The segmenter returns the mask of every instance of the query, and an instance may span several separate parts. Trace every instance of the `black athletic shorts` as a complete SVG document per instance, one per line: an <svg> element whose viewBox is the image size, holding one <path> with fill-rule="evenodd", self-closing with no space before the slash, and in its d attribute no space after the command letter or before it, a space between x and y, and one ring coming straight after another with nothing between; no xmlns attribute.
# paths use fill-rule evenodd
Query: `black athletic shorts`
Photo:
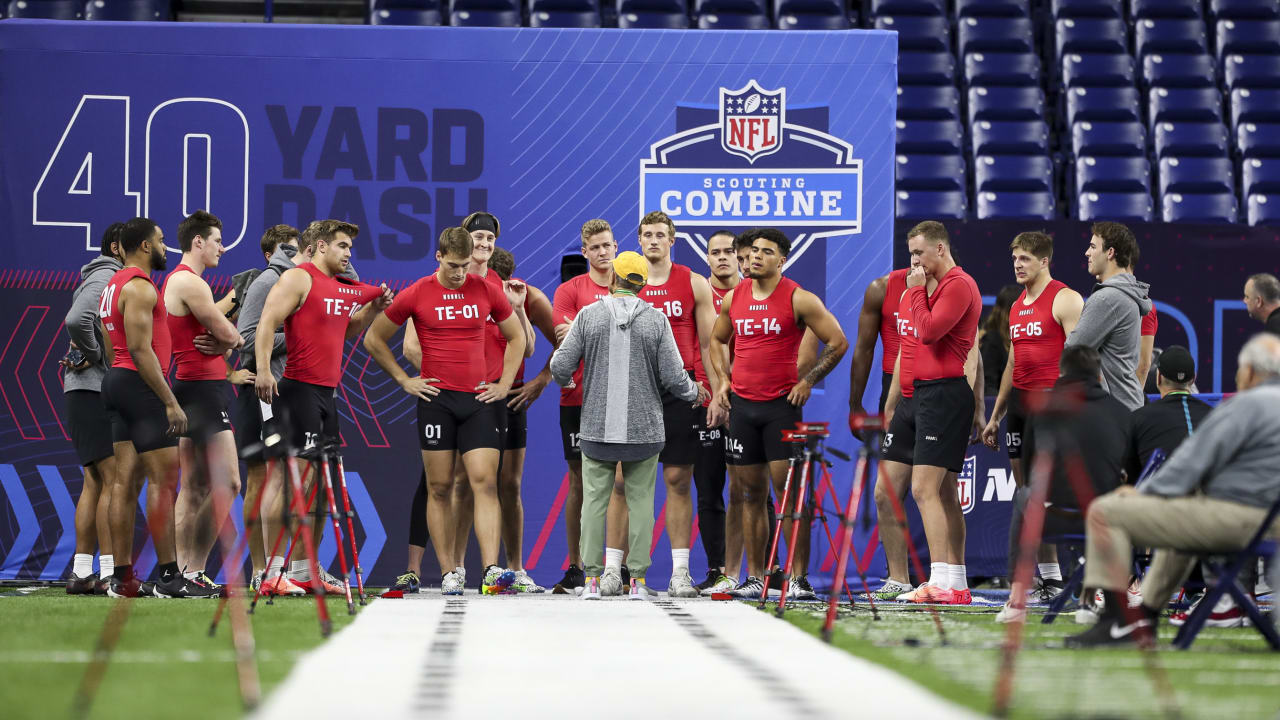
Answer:
<svg viewBox="0 0 1280 720"><path fill-rule="evenodd" d="M697 460L701 445L699 433L705 429L705 409L673 396L666 396L663 402L663 418L665 433L665 444L659 455L659 461L665 465L693 465Z"/></svg>
<svg viewBox="0 0 1280 720"><path fill-rule="evenodd" d="M942 467L957 473L962 470L971 432L975 409L973 391L964 376L937 380L915 381L914 394L917 403L915 447L915 464Z"/></svg>
<svg viewBox="0 0 1280 720"><path fill-rule="evenodd" d="M339 447L341 443L338 417L335 398L335 388L285 378L278 382L278 399L272 404L273 418L281 420L288 429L287 439L292 449L299 455L309 457L324 449ZM284 414L280 419L277 414Z"/></svg>
<svg viewBox="0 0 1280 720"><path fill-rule="evenodd" d="M527 447L527 407L520 410L513 410L503 402L503 406L497 413L506 417L506 427L501 446L502 451L510 450L523 449Z"/></svg>
<svg viewBox="0 0 1280 720"><path fill-rule="evenodd" d="M757 402L731 395L731 403L726 456L728 465L758 465L768 461L789 460L797 445L782 442L782 431L795 428L802 419L802 410L789 403L785 395L770 401Z"/></svg>
<svg viewBox="0 0 1280 720"><path fill-rule="evenodd" d="M75 390L64 393L64 398L72 442L82 466L86 466L112 456L113 452L111 426L101 393L89 390Z"/></svg>
<svg viewBox="0 0 1280 720"><path fill-rule="evenodd" d="M881 459L910 465L914 463L916 424L916 405L914 397L900 397L895 407L895 412L888 428L882 439L881 450Z"/></svg>
<svg viewBox="0 0 1280 720"><path fill-rule="evenodd" d="M419 399L417 407L420 447L423 451L457 451L463 454L475 449L491 448L497 450L501 447L500 411L505 420L505 408L495 403L491 404L480 402L474 393L451 390L442 390L429 402Z"/></svg>
<svg viewBox="0 0 1280 720"><path fill-rule="evenodd" d="M110 421L113 442L131 442L138 454L178 445L178 436L169 434L169 423L163 403L141 377L137 371L123 368L110 368L103 381L103 402Z"/></svg>
<svg viewBox="0 0 1280 720"><path fill-rule="evenodd" d="M568 406L560 405L560 424L564 456L567 461L581 460L581 453L579 439L581 416L581 406Z"/></svg>
<svg viewBox="0 0 1280 720"><path fill-rule="evenodd" d="M192 381L174 380L173 391L187 418L188 423L187 432L182 436L202 445L219 432L232 430L228 409L228 393L231 384L225 380L208 380Z"/></svg>
<svg viewBox="0 0 1280 720"><path fill-rule="evenodd" d="M893 374L891 373L882 373L882 388L879 400L879 414L883 415L889 392L893 382Z"/></svg>
<svg viewBox="0 0 1280 720"><path fill-rule="evenodd" d="M1026 425L1030 415L1027 405L1026 399L1030 393L1043 393L1049 390L1024 390L1012 386L1007 406L1005 443L1009 459L1020 459L1022 455L1022 440Z"/></svg>

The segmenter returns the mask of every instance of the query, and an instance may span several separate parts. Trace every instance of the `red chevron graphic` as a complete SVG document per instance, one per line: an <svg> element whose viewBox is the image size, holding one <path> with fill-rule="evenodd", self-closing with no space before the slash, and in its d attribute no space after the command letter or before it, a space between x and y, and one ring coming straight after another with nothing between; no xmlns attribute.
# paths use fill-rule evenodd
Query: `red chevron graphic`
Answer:
<svg viewBox="0 0 1280 720"><path fill-rule="evenodd" d="M64 439L70 441L69 435L61 422L60 415L57 405L52 401L45 382L45 370L50 367L48 363L49 356L54 346L63 335L57 331L61 328L55 328L48 346L37 368L36 372L39 379L39 383ZM56 374L59 379L59 390L62 388L61 372L62 368L59 366Z"/></svg>
<svg viewBox="0 0 1280 720"><path fill-rule="evenodd" d="M544 521L538 537L530 551L525 564L526 570L532 570L536 568L537 564L563 509L569 489L570 477L567 470L562 479L561 485ZM568 559L566 556L565 566L560 569L567 569Z"/></svg>
<svg viewBox="0 0 1280 720"><path fill-rule="evenodd" d="M14 367L13 378L25 405L32 422L38 435L30 435L19 420L8 395L0 380L0 394L23 439L28 440L42 440L46 439L39 422L30 403L18 373L39 327L49 310L48 306L28 306L22 314L5 344L4 350L0 354L0 367L4 364L15 338L26 324L27 317L33 309L41 312L33 329L26 333L27 339L22 351Z"/></svg>

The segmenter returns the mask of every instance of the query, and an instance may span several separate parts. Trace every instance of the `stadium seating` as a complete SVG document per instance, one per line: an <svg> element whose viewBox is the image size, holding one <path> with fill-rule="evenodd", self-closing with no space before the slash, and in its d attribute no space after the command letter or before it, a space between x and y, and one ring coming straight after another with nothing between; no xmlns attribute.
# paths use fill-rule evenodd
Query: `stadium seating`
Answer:
<svg viewBox="0 0 1280 720"><path fill-rule="evenodd" d="M953 86L902 86L898 88L897 117L905 119L960 119L960 100L958 90Z"/></svg>
<svg viewBox="0 0 1280 720"><path fill-rule="evenodd" d="M1201 18L1201 0L1130 0L1130 9L1132 18Z"/></svg>
<svg viewBox="0 0 1280 720"><path fill-rule="evenodd" d="M961 154L963 150L963 131L958 121L949 120L922 121L918 120L897 120L897 152L905 154Z"/></svg>
<svg viewBox="0 0 1280 720"><path fill-rule="evenodd" d="M1159 160L1159 189L1162 196L1169 193L1204 193L1229 194L1234 191L1234 173L1231 161L1225 157L1172 157Z"/></svg>
<svg viewBox="0 0 1280 720"><path fill-rule="evenodd" d="M83 19L83 4L74 0L10 0L7 9L7 17L14 18L72 20Z"/></svg>
<svg viewBox="0 0 1280 720"><path fill-rule="evenodd" d="M1248 196L1247 221L1250 226L1280 226L1280 193L1273 194L1256 194Z"/></svg>
<svg viewBox="0 0 1280 720"><path fill-rule="evenodd" d="M1229 192L1222 193L1203 193L1191 194L1171 193L1163 196L1161 201L1162 219L1166 222L1219 223L1233 223L1237 221L1238 203L1234 194Z"/></svg>
<svg viewBox="0 0 1280 720"><path fill-rule="evenodd" d="M1153 130L1153 143L1156 159L1175 156L1226 157L1228 150L1228 135L1225 127L1220 123L1165 122L1156 124Z"/></svg>
<svg viewBox="0 0 1280 720"><path fill-rule="evenodd" d="M85 5L84 16L86 20L103 21L167 21L173 16L168 0L89 0Z"/></svg>
<svg viewBox="0 0 1280 720"><path fill-rule="evenodd" d="M1044 92L1038 87L996 87L972 87L968 92L968 118L970 126L980 120L1039 120L1044 118L1043 112L1045 101Z"/></svg>
<svg viewBox="0 0 1280 720"><path fill-rule="evenodd" d="M1147 87L1215 87L1217 73L1215 60L1209 54L1152 54L1144 57L1142 61L1142 82Z"/></svg>
<svg viewBox="0 0 1280 720"><path fill-rule="evenodd" d="M1030 9L1028 0L955 0L955 12L958 17L1026 17L1030 15Z"/></svg>
<svg viewBox="0 0 1280 720"><path fill-rule="evenodd" d="M421 26L442 25L442 16L438 9L403 8L397 7L383 7L385 8L370 10L368 21L372 25L394 25Z"/></svg>
<svg viewBox="0 0 1280 720"><path fill-rule="evenodd" d="M1273 19L1280 18L1280 6L1273 0L1208 0L1209 14L1216 19Z"/></svg>
<svg viewBox="0 0 1280 720"><path fill-rule="evenodd" d="M1014 53L1035 52L1035 44L1031 21L1025 18L981 17L968 17L960 19L957 23L957 51L962 56L974 52Z"/></svg>
<svg viewBox="0 0 1280 720"><path fill-rule="evenodd" d="M1231 92L1230 98L1231 114L1231 125L1234 129L1242 122L1265 123L1280 123L1280 89L1247 89L1241 88Z"/></svg>
<svg viewBox="0 0 1280 720"><path fill-rule="evenodd" d="M1280 194L1280 158L1252 158L1241 162L1241 187L1243 195L1260 194Z"/></svg>
<svg viewBox="0 0 1280 720"><path fill-rule="evenodd" d="M1120 0L1052 0L1051 7L1051 14L1054 19L1071 18L1101 17L1106 18L1124 18L1124 12Z"/></svg>
<svg viewBox="0 0 1280 720"><path fill-rule="evenodd" d="M1092 88L1076 87L1070 89L1066 94L1067 111L1066 118L1068 125L1082 120L1095 121L1126 121L1139 122L1142 118L1139 108L1139 97L1137 89L1132 87L1098 87Z"/></svg>
<svg viewBox="0 0 1280 720"><path fill-rule="evenodd" d="M1280 88L1280 55L1229 55L1224 58L1223 71L1226 90L1230 91L1240 88Z"/></svg>
<svg viewBox="0 0 1280 720"><path fill-rule="evenodd" d="M1135 53L1139 58L1151 54L1178 53L1207 54L1209 50L1207 34L1204 23L1199 19L1169 18L1139 20L1135 26Z"/></svg>
<svg viewBox="0 0 1280 720"><path fill-rule="evenodd" d="M1216 88L1152 88L1148 94L1148 118L1152 124L1173 121L1212 122L1222 122L1222 96Z"/></svg>
<svg viewBox="0 0 1280 720"><path fill-rule="evenodd" d="M699 29L761 30L770 28L770 23L767 15L750 13L704 13L698 17L698 25Z"/></svg>
<svg viewBox="0 0 1280 720"><path fill-rule="evenodd" d="M1035 191L1048 193L1053 191L1053 163L1047 155L1004 155L1000 156L977 156L974 163L975 173L975 191L980 192L1004 192L1011 191L1020 192Z"/></svg>
<svg viewBox="0 0 1280 720"><path fill-rule="evenodd" d="M1153 217L1153 206L1151 196L1148 192L1120 192L1102 193L1086 192L1079 197L1078 220L1085 221L1109 220L1121 222L1150 222Z"/></svg>
<svg viewBox="0 0 1280 720"><path fill-rule="evenodd" d="M898 44L901 51L951 52L951 26L946 18L938 16L882 16L875 18L873 28L898 32Z"/></svg>
<svg viewBox="0 0 1280 720"><path fill-rule="evenodd" d="M965 188L965 161L961 155L897 155L895 170L896 184L899 189L914 190L951 190L963 192Z"/></svg>
<svg viewBox="0 0 1280 720"><path fill-rule="evenodd" d="M1130 56L1121 54L1096 54L1069 53L1063 57L1061 66L1063 83L1066 87L1132 87L1135 83L1133 60Z"/></svg>
<svg viewBox="0 0 1280 720"><path fill-rule="evenodd" d="M686 13L652 12L627 12L618 14L618 23L620 28L646 28L669 29L681 29L689 27L689 19Z"/></svg>
<svg viewBox="0 0 1280 720"><path fill-rule="evenodd" d="M1236 20L1226 19L1217 21L1215 46L1219 57L1229 54L1280 54L1280 20Z"/></svg>
<svg viewBox="0 0 1280 720"><path fill-rule="evenodd" d="M521 14L519 10L497 10L487 9L465 10L453 9L449 15L449 22L451 26L464 27L517 27L521 25Z"/></svg>
<svg viewBox="0 0 1280 720"><path fill-rule="evenodd" d="M1242 123L1237 129L1237 147L1242 158L1266 157L1280 157L1280 123Z"/></svg>
<svg viewBox="0 0 1280 720"><path fill-rule="evenodd" d="M803 14L788 14L778 16L776 28L787 30L843 30L850 28L850 21L846 16L838 14L827 14L805 13Z"/></svg>
<svg viewBox="0 0 1280 720"><path fill-rule="evenodd" d="M601 19L599 11L544 10L530 11L529 18L529 27L562 28L588 28L601 26Z"/></svg>
<svg viewBox="0 0 1280 720"><path fill-rule="evenodd" d="M967 201L965 191L918 191L897 190L896 195L896 216L900 218L923 219L947 219L964 220L967 214Z"/></svg>
<svg viewBox="0 0 1280 720"><path fill-rule="evenodd" d="M899 84L904 85L953 85L955 80L956 66L954 56L947 52L900 52L899 57Z"/></svg>
<svg viewBox="0 0 1280 720"><path fill-rule="evenodd" d="M1053 195L1047 192L980 192L977 196L977 218L982 219L1007 219L1050 220L1054 218L1056 213Z"/></svg>
<svg viewBox="0 0 1280 720"><path fill-rule="evenodd" d="M1056 57L1060 59L1065 53L1128 53L1127 25L1121 19L1111 18L1066 18L1056 22Z"/></svg>
<svg viewBox="0 0 1280 720"><path fill-rule="evenodd" d="M848 28L848 17L845 3L840 0L772 0L771 4L775 17L780 17L786 15L819 15L841 17L846 21L844 27Z"/></svg>
<svg viewBox="0 0 1280 720"><path fill-rule="evenodd" d="M1077 192L1094 192L1149 193L1151 168L1147 157L1107 157L1086 157L1079 159L1075 166Z"/></svg>
<svg viewBox="0 0 1280 720"><path fill-rule="evenodd" d="M1039 85L1041 68L1038 56L1032 53L983 53L975 52L964 56L964 72L966 85L970 87L993 86L1015 86L1030 87Z"/></svg>
<svg viewBox="0 0 1280 720"><path fill-rule="evenodd" d="M1115 156L1140 156L1145 154L1146 140L1146 132L1144 126L1137 122L1091 122L1085 121L1076 123L1072 127L1072 150L1077 157L1106 155Z"/></svg>
<svg viewBox="0 0 1280 720"><path fill-rule="evenodd" d="M871 0L871 12L872 16L889 15L927 15L946 16L945 0Z"/></svg>
<svg viewBox="0 0 1280 720"><path fill-rule="evenodd" d="M973 156L984 155L1023 155L1044 154L1048 152L1049 135L1047 125L1042 121L1021 122L1017 121L980 121L972 127L972 152Z"/></svg>

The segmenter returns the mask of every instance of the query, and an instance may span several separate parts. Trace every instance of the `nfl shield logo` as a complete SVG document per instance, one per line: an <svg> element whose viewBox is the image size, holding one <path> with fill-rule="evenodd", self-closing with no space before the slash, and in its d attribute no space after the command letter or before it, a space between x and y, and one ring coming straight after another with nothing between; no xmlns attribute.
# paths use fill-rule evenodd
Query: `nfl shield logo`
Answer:
<svg viewBox="0 0 1280 720"><path fill-rule="evenodd" d="M778 151L782 143L782 129L785 123L785 88L765 92L753 79L745 87L732 91L721 87L719 111L721 130L721 144L725 151L741 156L753 163L755 159Z"/></svg>
<svg viewBox="0 0 1280 720"><path fill-rule="evenodd" d="M976 467L976 456L970 456L965 459L962 469L957 478L957 489L962 511L965 515L972 510L975 504L974 492Z"/></svg>

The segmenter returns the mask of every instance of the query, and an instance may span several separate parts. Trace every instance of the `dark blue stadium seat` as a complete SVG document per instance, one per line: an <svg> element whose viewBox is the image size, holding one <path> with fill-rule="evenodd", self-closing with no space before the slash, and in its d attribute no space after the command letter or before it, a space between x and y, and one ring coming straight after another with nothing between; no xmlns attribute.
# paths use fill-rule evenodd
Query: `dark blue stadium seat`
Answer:
<svg viewBox="0 0 1280 720"><path fill-rule="evenodd" d="M1244 158L1265 157L1280 157L1280 123L1241 123L1236 130L1237 146L1240 156Z"/></svg>
<svg viewBox="0 0 1280 720"><path fill-rule="evenodd" d="M953 86L902 86L898 87L897 117L907 119L960 119L960 102L958 90Z"/></svg>
<svg viewBox="0 0 1280 720"><path fill-rule="evenodd" d="M806 15L810 14L836 16L844 17L846 21L844 27L848 28L848 21L847 4L842 0L771 0L775 18L785 15Z"/></svg>
<svg viewBox="0 0 1280 720"><path fill-rule="evenodd" d="M955 0L955 13L957 17L977 17L984 16L1007 17L1029 17L1030 11L1028 0Z"/></svg>
<svg viewBox="0 0 1280 720"><path fill-rule="evenodd" d="M1236 223L1238 215L1238 201L1233 192L1222 193L1169 193L1161 198L1162 218L1165 222L1213 223Z"/></svg>
<svg viewBox="0 0 1280 720"><path fill-rule="evenodd" d="M963 154L963 131L959 121L951 120L897 120L896 125L897 130L896 149L899 154Z"/></svg>
<svg viewBox="0 0 1280 720"><path fill-rule="evenodd" d="M439 10L441 10L441 4L439 0L371 0L369 6L372 10L391 9Z"/></svg>
<svg viewBox="0 0 1280 720"><path fill-rule="evenodd" d="M764 14L727 13L704 13L698 17L698 25L699 29L720 30L759 30L771 28L768 16Z"/></svg>
<svg viewBox="0 0 1280 720"><path fill-rule="evenodd" d="M7 12L8 18L54 19L61 20L77 20L83 17L83 4L77 0L13 0L8 5Z"/></svg>
<svg viewBox="0 0 1280 720"><path fill-rule="evenodd" d="M1242 194L1247 195L1259 193L1274 194L1280 193L1280 159L1274 158L1250 158L1242 162L1241 174L1242 180L1241 184Z"/></svg>
<svg viewBox="0 0 1280 720"><path fill-rule="evenodd" d="M437 26L442 24L442 17L439 9L386 8L370 10L368 20L370 25L430 26Z"/></svg>
<svg viewBox="0 0 1280 720"><path fill-rule="evenodd" d="M1144 57L1142 61L1143 84L1147 87L1214 87L1216 83L1216 64L1212 56L1205 54L1151 54Z"/></svg>
<svg viewBox="0 0 1280 720"><path fill-rule="evenodd" d="M619 14L626 13L678 13L688 15L689 9L686 0L616 0L616 9Z"/></svg>
<svg viewBox="0 0 1280 720"><path fill-rule="evenodd" d="M1274 193L1272 194L1256 194L1247 196L1247 221L1250 226L1280 226L1280 194Z"/></svg>
<svg viewBox="0 0 1280 720"><path fill-rule="evenodd" d="M691 0L690 4L694 15L699 16L710 13L717 14L752 14L767 15L769 11L769 0Z"/></svg>
<svg viewBox="0 0 1280 720"><path fill-rule="evenodd" d="M172 17L172 10L168 0L88 0L85 5L84 15L86 20L103 21L169 21Z"/></svg>
<svg viewBox="0 0 1280 720"><path fill-rule="evenodd" d="M1146 157L1083 157L1075 163L1076 188L1078 193L1087 192L1131 192L1150 193L1150 164Z"/></svg>
<svg viewBox="0 0 1280 720"><path fill-rule="evenodd" d="M1120 0L1052 0L1051 7L1051 14L1054 19L1094 17L1115 18L1123 18L1124 14Z"/></svg>
<svg viewBox="0 0 1280 720"><path fill-rule="evenodd" d="M965 192L957 190L945 191L935 191L897 190L896 195L896 217L915 219L947 219L964 220L967 212L967 198Z"/></svg>
<svg viewBox="0 0 1280 720"><path fill-rule="evenodd" d="M1122 54L1092 54L1070 53L1062 57L1062 82L1067 87L1126 87L1135 85L1133 61L1130 56Z"/></svg>
<svg viewBox="0 0 1280 720"><path fill-rule="evenodd" d="M1232 162L1225 157L1169 157L1160 159L1158 169L1158 186L1162 196L1169 193L1230 193L1234 191L1234 172Z"/></svg>
<svg viewBox="0 0 1280 720"><path fill-rule="evenodd" d="M1089 222L1105 220L1123 222L1150 222L1153 217L1153 206L1150 193L1141 192L1107 192L1103 193L1087 192L1081 194L1078 200L1077 220Z"/></svg>
<svg viewBox="0 0 1280 720"><path fill-rule="evenodd" d="M800 13L802 14L784 14L778 15L776 28L786 30L842 30L849 29L850 23L848 16L843 14Z"/></svg>
<svg viewBox="0 0 1280 720"><path fill-rule="evenodd" d="M1218 21L1216 28L1216 46L1218 57L1230 54L1280 54L1280 20L1238 20L1227 19Z"/></svg>
<svg viewBox="0 0 1280 720"><path fill-rule="evenodd" d="M1042 121L1019 122L1015 121L980 121L971 128L972 135L973 155L1042 155L1048 152L1049 133L1047 125Z"/></svg>
<svg viewBox="0 0 1280 720"><path fill-rule="evenodd" d="M1280 88L1280 55L1233 55L1224 57L1224 71L1225 87L1229 91L1239 88Z"/></svg>
<svg viewBox="0 0 1280 720"><path fill-rule="evenodd" d="M1135 55L1141 58L1149 54L1180 53L1205 54L1209 52L1208 37L1204 22L1198 18L1157 18L1138 20L1135 26Z"/></svg>
<svg viewBox="0 0 1280 720"><path fill-rule="evenodd" d="M963 191L965 187L965 159L959 155L904 155L900 154L896 156L895 175L897 188L907 190L944 190Z"/></svg>
<svg viewBox="0 0 1280 720"><path fill-rule="evenodd" d="M1040 82L1040 61L1035 53L970 53L964 57L964 70L966 83L969 87L1000 86L1038 87Z"/></svg>
<svg viewBox="0 0 1280 720"><path fill-rule="evenodd" d="M1066 93L1067 125L1083 120L1096 121L1141 121L1138 90L1133 87L1074 87Z"/></svg>
<svg viewBox="0 0 1280 720"><path fill-rule="evenodd" d="M956 62L951 52L900 52L899 57L899 85L953 85L955 78Z"/></svg>
<svg viewBox="0 0 1280 720"><path fill-rule="evenodd" d="M1153 144L1156 158L1187 156L1204 157L1225 157L1229 151L1229 136L1223 123L1165 122L1153 125Z"/></svg>
<svg viewBox="0 0 1280 720"><path fill-rule="evenodd" d="M871 0L871 16L890 15L931 15L946 16L945 0Z"/></svg>
<svg viewBox="0 0 1280 720"><path fill-rule="evenodd" d="M521 12L517 10L471 9L458 9L455 3L455 9L450 12L449 21L451 26L462 27L521 27Z"/></svg>
<svg viewBox="0 0 1280 720"><path fill-rule="evenodd" d="M1056 38L1056 57L1060 59L1065 53L1128 53L1128 43L1127 25L1121 20L1116 18L1065 18L1057 21L1055 28Z"/></svg>
<svg viewBox="0 0 1280 720"><path fill-rule="evenodd" d="M1051 220L1055 217L1056 211L1053 193L1045 191L1037 192L977 192L977 219L1006 219Z"/></svg>
<svg viewBox="0 0 1280 720"><path fill-rule="evenodd" d="M676 13L668 12L626 12L618 14L618 24L620 28L684 29L689 27L689 19L687 14L683 12Z"/></svg>
<svg viewBox="0 0 1280 720"><path fill-rule="evenodd" d="M999 156L976 156L974 162L975 190L979 192L1051 192L1053 188L1053 163L1047 155L1001 155Z"/></svg>
<svg viewBox="0 0 1280 720"><path fill-rule="evenodd" d="M980 120L1040 120L1044 118L1045 94L1038 86L1020 87L973 87L968 92L968 118L971 125Z"/></svg>
<svg viewBox="0 0 1280 720"><path fill-rule="evenodd" d="M1170 121L1222 122L1221 93L1215 88L1152 88L1148 94L1148 118L1152 124Z"/></svg>
<svg viewBox="0 0 1280 720"><path fill-rule="evenodd" d="M984 17L966 17L957 21L957 50L961 56L974 52L1005 52L1012 53L1033 52L1035 48L1031 20L1026 18Z"/></svg>
<svg viewBox="0 0 1280 720"><path fill-rule="evenodd" d="M1238 89L1231 92L1231 110L1232 128L1238 127L1241 122L1266 123L1280 123L1280 89Z"/></svg>
<svg viewBox="0 0 1280 720"><path fill-rule="evenodd" d="M1201 16L1201 0L1130 0L1130 16L1136 19L1145 18L1197 18Z"/></svg>
<svg viewBox="0 0 1280 720"><path fill-rule="evenodd" d="M562 12L566 11L577 12L589 12L600 13L600 0L526 0L525 4L531 15L536 12Z"/></svg>
<svg viewBox="0 0 1280 720"><path fill-rule="evenodd" d="M1146 131L1144 126L1137 122L1094 122L1084 121L1076 123L1072 126L1072 147L1074 155L1078 158L1084 156L1140 156L1145 154L1146 142Z"/></svg>
<svg viewBox="0 0 1280 720"><path fill-rule="evenodd" d="M1273 0L1209 0L1209 14L1216 19L1269 19L1280 18L1280 5Z"/></svg>
<svg viewBox="0 0 1280 720"><path fill-rule="evenodd" d="M899 51L951 52L951 27L946 18L939 16L880 16L874 20L874 29L897 31Z"/></svg>
<svg viewBox="0 0 1280 720"><path fill-rule="evenodd" d="M529 12L529 26L537 28L597 28L601 26L601 17L599 11L541 10Z"/></svg>

